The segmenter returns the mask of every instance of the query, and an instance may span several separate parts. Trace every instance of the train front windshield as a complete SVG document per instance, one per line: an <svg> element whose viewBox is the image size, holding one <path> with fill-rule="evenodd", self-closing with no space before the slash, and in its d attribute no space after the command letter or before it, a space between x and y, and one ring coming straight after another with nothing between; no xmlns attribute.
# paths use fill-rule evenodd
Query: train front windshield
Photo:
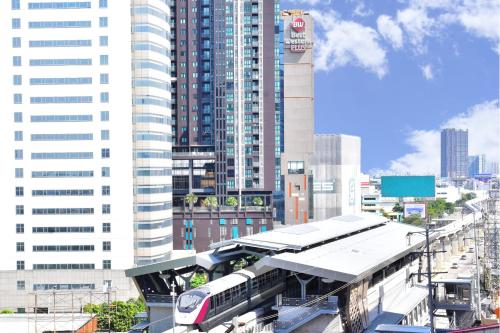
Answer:
<svg viewBox="0 0 500 333"><path fill-rule="evenodd" d="M179 297L178 306L178 310L181 312L191 312L201 303L204 298L205 294L204 296L202 293L193 292L191 293L186 293L182 295Z"/></svg>

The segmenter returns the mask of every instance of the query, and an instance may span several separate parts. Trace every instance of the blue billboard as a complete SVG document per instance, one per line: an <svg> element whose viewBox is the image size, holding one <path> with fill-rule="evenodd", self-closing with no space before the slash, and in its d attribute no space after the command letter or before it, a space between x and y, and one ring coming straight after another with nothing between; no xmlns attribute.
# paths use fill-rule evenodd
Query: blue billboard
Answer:
<svg viewBox="0 0 500 333"><path fill-rule="evenodd" d="M381 189L382 197L416 197L420 198L429 197L435 197L435 176L381 176Z"/></svg>

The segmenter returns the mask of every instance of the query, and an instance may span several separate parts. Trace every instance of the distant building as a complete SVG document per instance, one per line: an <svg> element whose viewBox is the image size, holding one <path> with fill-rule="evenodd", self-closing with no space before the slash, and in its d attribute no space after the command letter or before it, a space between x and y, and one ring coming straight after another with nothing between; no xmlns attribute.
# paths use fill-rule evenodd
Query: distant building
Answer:
<svg viewBox="0 0 500 333"><path fill-rule="evenodd" d="M495 175L499 175L499 163L496 161L492 161L491 163L490 161L487 172L492 174Z"/></svg>
<svg viewBox="0 0 500 333"><path fill-rule="evenodd" d="M315 135L314 145L315 144L314 154L312 158L311 165L313 176L314 220L321 220L335 216L359 213L361 209L361 176L360 167L361 139L355 136L328 134Z"/></svg>
<svg viewBox="0 0 500 333"><path fill-rule="evenodd" d="M284 111L283 119L284 127L284 152L281 156L281 166L283 197L283 204L278 210L278 220L285 224L305 223L312 218L312 190L311 186L312 178L310 170L310 160L314 150L314 91L313 86L314 80L312 43L313 39L313 20L311 15L300 10L282 11L284 35Z"/></svg>
<svg viewBox="0 0 500 333"><path fill-rule="evenodd" d="M468 171L469 177L473 177L477 175L487 173L486 155L482 154L481 155L477 155L471 156L468 157Z"/></svg>
<svg viewBox="0 0 500 333"><path fill-rule="evenodd" d="M450 128L441 130L441 177L452 178L466 178L468 175L468 130Z"/></svg>

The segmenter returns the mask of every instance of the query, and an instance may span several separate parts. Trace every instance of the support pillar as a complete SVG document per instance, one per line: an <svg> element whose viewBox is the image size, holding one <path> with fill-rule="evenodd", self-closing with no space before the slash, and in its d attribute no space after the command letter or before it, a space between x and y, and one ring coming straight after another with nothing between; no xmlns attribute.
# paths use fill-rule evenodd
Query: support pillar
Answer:
<svg viewBox="0 0 500 333"><path fill-rule="evenodd" d="M306 290L308 283L314 279L314 276L312 276L308 279L302 279L297 275L295 275L296 279L297 279L301 286L301 299L304 300L306 299L307 294Z"/></svg>

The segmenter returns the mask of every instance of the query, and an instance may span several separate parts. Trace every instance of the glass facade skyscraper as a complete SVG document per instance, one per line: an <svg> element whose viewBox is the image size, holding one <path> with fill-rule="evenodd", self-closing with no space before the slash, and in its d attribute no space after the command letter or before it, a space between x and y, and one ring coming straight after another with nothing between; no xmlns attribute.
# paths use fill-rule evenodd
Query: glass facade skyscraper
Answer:
<svg viewBox="0 0 500 333"><path fill-rule="evenodd" d="M441 130L441 177L450 178L464 178L468 176L468 130L450 128Z"/></svg>

